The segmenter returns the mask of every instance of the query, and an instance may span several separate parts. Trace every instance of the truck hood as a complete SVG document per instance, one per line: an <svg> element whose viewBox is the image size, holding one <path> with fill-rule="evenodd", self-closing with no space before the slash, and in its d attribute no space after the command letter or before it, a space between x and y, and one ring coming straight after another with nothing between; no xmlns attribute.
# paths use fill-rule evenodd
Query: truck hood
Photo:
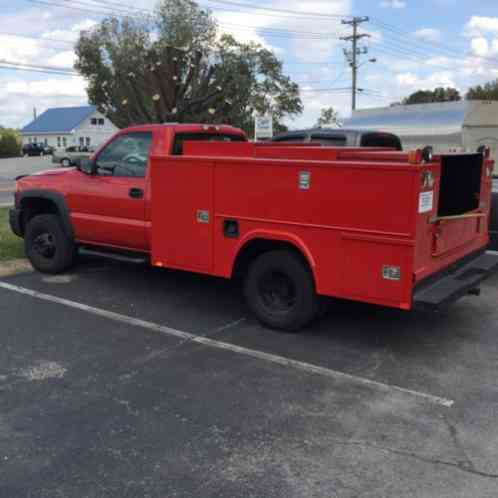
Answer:
<svg viewBox="0 0 498 498"><path fill-rule="evenodd" d="M64 175L71 171L74 171L75 167L70 167L66 168L61 168L45 170L29 175L27 175L33 177L46 176L51 176Z"/></svg>
<svg viewBox="0 0 498 498"><path fill-rule="evenodd" d="M29 175L22 176L17 178L17 185L19 190L24 190L34 188L38 189L43 188L49 188L57 190L72 181L73 177L81 173L75 168L58 168L56 169L45 170Z"/></svg>

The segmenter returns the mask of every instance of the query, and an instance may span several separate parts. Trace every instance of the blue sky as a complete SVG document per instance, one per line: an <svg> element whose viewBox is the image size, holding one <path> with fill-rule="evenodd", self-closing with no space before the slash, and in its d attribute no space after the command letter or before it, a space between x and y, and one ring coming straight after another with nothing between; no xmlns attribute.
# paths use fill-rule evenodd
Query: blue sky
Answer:
<svg viewBox="0 0 498 498"><path fill-rule="evenodd" d="M498 78L498 0L306 0L199 0L201 5L211 8L220 25L220 30L230 32L243 41L255 40L274 50L284 62L285 71L299 84L305 109L303 115L288 122L291 127L312 126L322 107L333 106L345 117L350 113L350 96L347 90L351 83L351 75L343 54L345 43L339 38L350 33L350 27L341 24L341 16L370 16L370 21L361 25L360 31L371 36L362 40L362 46L368 47L368 54L363 55L359 79L360 94L359 107L385 106L420 88L431 89L440 86L455 86L463 93L469 86ZM74 61L73 44L81 29L88 29L105 15L94 12L127 7L152 9L156 0L12 0L3 8L0 20L0 66L4 61L69 69ZM86 102L85 83L79 76L47 74L0 68L0 125L22 126L30 120L35 106L39 112L54 106L79 105Z"/></svg>

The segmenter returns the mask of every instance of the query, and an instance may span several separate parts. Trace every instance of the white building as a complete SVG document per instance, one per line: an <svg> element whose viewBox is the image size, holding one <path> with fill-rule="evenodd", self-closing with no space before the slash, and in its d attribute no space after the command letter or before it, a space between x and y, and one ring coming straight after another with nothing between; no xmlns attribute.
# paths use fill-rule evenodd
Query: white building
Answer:
<svg viewBox="0 0 498 498"><path fill-rule="evenodd" d="M355 128L365 128L394 133L400 136L404 150L422 148L427 145L433 146L435 152L458 151L475 152L479 146L484 145L490 147L492 156L497 162L498 158L498 101L463 101L407 105L396 105L391 107L368 109L354 111L352 117L344 123L344 127Z"/></svg>
<svg viewBox="0 0 498 498"><path fill-rule="evenodd" d="M118 129L108 118L96 110L96 106L83 106L81 107L68 107L48 109L37 118L21 130L23 144L30 143L43 143L58 148L64 148L71 145L98 146L115 133Z"/></svg>

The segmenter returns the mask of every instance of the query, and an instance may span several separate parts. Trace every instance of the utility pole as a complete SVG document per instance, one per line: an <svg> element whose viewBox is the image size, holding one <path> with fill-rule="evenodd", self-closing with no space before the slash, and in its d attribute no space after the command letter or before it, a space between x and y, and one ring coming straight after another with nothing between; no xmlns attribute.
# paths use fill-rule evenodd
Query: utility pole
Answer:
<svg viewBox="0 0 498 498"><path fill-rule="evenodd" d="M366 54L369 50L365 47L358 48L358 40L365 38L369 38L370 34L358 34L358 26L363 23L369 21L369 17L353 17L353 20L342 20L342 24L347 25L351 25L353 28L353 33L351 36L341 37L341 40L348 42L352 42L352 50L350 51L344 48L344 54L346 57L352 70L352 110L356 110L357 83L358 61L358 56L362 54Z"/></svg>

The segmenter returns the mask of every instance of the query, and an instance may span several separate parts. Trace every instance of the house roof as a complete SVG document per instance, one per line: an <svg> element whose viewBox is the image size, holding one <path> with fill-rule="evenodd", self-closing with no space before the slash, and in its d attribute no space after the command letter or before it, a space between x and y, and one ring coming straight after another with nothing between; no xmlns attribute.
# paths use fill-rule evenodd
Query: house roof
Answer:
<svg viewBox="0 0 498 498"><path fill-rule="evenodd" d="M61 133L68 133L75 128L86 118L96 111L96 106L82 106L80 107L70 107L52 108L45 111L36 119L22 129L21 133L28 134L39 133L37 134L58 132Z"/></svg>

